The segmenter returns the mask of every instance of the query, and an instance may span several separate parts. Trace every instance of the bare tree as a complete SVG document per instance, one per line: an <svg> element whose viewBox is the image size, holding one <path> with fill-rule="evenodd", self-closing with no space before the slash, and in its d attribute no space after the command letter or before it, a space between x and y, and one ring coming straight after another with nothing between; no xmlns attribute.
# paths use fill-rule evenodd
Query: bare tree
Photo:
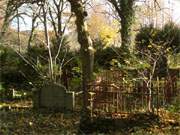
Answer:
<svg viewBox="0 0 180 135"><path fill-rule="evenodd" d="M32 5L33 6L30 6L31 11L32 9L32 14L31 18L32 18L31 30L30 35L28 41L28 51L30 49L33 36L34 32L38 25L37 23L36 25L37 20L39 16L39 7L36 7Z"/></svg>
<svg viewBox="0 0 180 135"><path fill-rule="evenodd" d="M64 63L64 61L65 55L64 58L62 60L58 61L58 58L60 54L62 47L64 43L63 41L65 40L65 32L70 21L72 16L72 14L67 11L69 5L68 5L66 0L62 0L58 1L57 0L53 0L52 4L49 3L49 8L48 6L50 19L49 20L52 25L53 30L55 34L55 40L56 42L55 47L57 51L55 51L54 60L54 66L57 67L57 65L60 73L60 78L57 78L56 74L54 80L56 81L60 81L61 79L61 75L62 67Z"/></svg>
<svg viewBox="0 0 180 135"><path fill-rule="evenodd" d="M44 32L46 45L48 49L49 57L49 67L50 79L52 82L54 78L54 74L53 61L51 49L51 46L49 36L48 29L47 14L48 10L46 6L48 5L46 4L48 3L44 2L42 4L42 11L43 15L42 13L43 18Z"/></svg>
<svg viewBox="0 0 180 135"><path fill-rule="evenodd" d="M0 39L1 41L3 37L8 28L10 23L13 19L13 18L16 13L17 9L23 5L23 4L32 3L30 4L38 3L43 0L7 0L6 8L5 13L3 24L0 35Z"/></svg>
<svg viewBox="0 0 180 135"><path fill-rule="evenodd" d="M154 79L156 73L155 71L160 69L156 69L158 68L158 63L162 57L167 57L166 54L168 49L164 46L166 46L166 43L162 44L161 41L158 45L158 43L155 44L151 42L147 50L145 51L141 51L137 52L141 55L142 55L144 62L140 61L139 60L140 64L145 64L145 63L149 65L148 67L146 66L145 65L145 69L141 70L137 70L140 78L145 82L147 90L148 90L148 111L152 112L151 111L153 110L152 103L153 88L152 87L153 83L153 79ZM152 51L151 49L153 49L153 53Z"/></svg>

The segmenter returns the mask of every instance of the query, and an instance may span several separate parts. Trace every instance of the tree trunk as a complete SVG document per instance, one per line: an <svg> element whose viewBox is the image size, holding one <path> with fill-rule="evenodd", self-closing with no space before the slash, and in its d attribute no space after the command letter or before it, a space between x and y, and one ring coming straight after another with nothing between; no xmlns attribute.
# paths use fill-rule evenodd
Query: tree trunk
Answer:
<svg viewBox="0 0 180 135"><path fill-rule="evenodd" d="M148 89L149 94L148 92L149 95L148 96L148 111L151 112L152 112L152 88L151 84L152 85L150 80L150 84L148 85L150 85Z"/></svg>
<svg viewBox="0 0 180 135"><path fill-rule="evenodd" d="M7 4L5 13L4 18L3 24L1 30L0 36L0 40L3 40L3 38L9 26L10 22L10 17L15 14L16 9L15 11L12 6L10 1L8 1Z"/></svg>
<svg viewBox="0 0 180 135"><path fill-rule="evenodd" d="M78 42L79 42L81 46L80 51L81 55L82 67L82 81L83 99L83 110L82 108L84 115L85 120L89 114L87 113L88 111L87 107L88 105L88 90L87 85L90 80L91 82L92 77L94 60L94 52L91 39L87 30L87 25L85 21L86 15L87 17L87 13L85 10L83 6L83 4L82 0L67 0L70 2L71 6L71 11L75 13L76 18L76 22L75 22L77 27L78 37Z"/></svg>
<svg viewBox="0 0 180 135"><path fill-rule="evenodd" d="M134 11L133 7L134 3L135 0L108 0L114 7L117 12L119 17L121 21L121 38L122 42L121 47L123 51L123 58L128 57L130 52L130 47L132 43L132 26L134 18Z"/></svg>
<svg viewBox="0 0 180 135"><path fill-rule="evenodd" d="M128 54L130 53L130 50L129 50L132 43L132 26L134 18L134 9L133 11L134 0L121 0L120 7L121 11L120 15L121 21L121 32L122 46L121 46L124 52Z"/></svg>
<svg viewBox="0 0 180 135"><path fill-rule="evenodd" d="M32 21L32 25L30 26L32 26L30 35L28 41L28 51L29 51L31 47L31 43L33 38L33 34L36 27L35 24L36 21L38 16L34 14L36 13L33 13L33 14Z"/></svg>
<svg viewBox="0 0 180 135"><path fill-rule="evenodd" d="M47 24L47 14L45 10L45 5L42 5L43 15L43 17L44 21L43 19L44 31L45 39L48 50L49 56L49 68L50 72L49 70L50 74L50 80L53 81L54 81L54 74L53 65L53 61L52 57L51 48L50 44L48 31Z"/></svg>
<svg viewBox="0 0 180 135"><path fill-rule="evenodd" d="M18 39L18 43L19 53L21 53L21 45L20 32L20 20L18 15L17 17L17 25ZM18 12L18 8L17 10L17 14L20 14Z"/></svg>

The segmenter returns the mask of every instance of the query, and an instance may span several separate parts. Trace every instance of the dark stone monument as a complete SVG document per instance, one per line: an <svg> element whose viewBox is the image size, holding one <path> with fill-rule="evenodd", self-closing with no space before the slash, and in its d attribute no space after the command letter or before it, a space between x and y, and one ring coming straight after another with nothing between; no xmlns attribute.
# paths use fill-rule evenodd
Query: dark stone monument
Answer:
<svg viewBox="0 0 180 135"><path fill-rule="evenodd" d="M34 101L33 99L34 104L34 108L46 108L62 110L73 110L75 105L75 96L74 92L67 91L65 87L59 84L46 84L39 90L34 90Z"/></svg>

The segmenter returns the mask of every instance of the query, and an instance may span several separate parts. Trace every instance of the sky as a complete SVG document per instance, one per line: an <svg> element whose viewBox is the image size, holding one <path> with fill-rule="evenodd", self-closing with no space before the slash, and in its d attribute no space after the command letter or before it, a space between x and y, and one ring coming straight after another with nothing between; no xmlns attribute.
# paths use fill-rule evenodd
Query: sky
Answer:
<svg viewBox="0 0 180 135"><path fill-rule="evenodd" d="M180 0L168 0L164 0L166 4L166 8L167 6L169 1L171 2L171 7L173 8L172 13L172 18L175 23L180 25ZM31 18L30 18L26 16L25 18L24 16L24 21L21 20L21 26L20 30L22 31L27 30L31 30ZM17 28L17 21L15 18L13 22L12 21L12 26L13 28ZM95 1L99 1L101 0L97 0ZM101 1L102 3L102 0Z"/></svg>
<svg viewBox="0 0 180 135"><path fill-rule="evenodd" d="M176 23L180 24L180 0L173 0L173 9L174 7L173 15L173 19Z"/></svg>

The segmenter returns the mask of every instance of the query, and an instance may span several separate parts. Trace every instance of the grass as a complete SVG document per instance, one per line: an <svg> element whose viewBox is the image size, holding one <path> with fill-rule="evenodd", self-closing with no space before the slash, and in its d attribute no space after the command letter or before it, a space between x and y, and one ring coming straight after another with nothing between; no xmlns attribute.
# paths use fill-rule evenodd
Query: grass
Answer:
<svg viewBox="0 0 180 135"><path fill-rule="evenodd" d="M79 129L80 123L80 112L68 113L65 114L63 113L46 110L41 110L37 111L32 109L31 101L17 101L15 102L11 102L4 104L0 105L9 106L11 107L7 109L0 108L0 134L3 135L13 134L22 135L30 134L35 135L59 135L63 134L67 135L78 134L90 134L94 135L99 134L116 135L151 135L178 135L180 132L180 125L179 121L180 115L179 113L174 113L166 111L168 110L161 109L159 115L157 115L150 113L141 113L131 114L124 118L120 118L112 119L103 117L95 118L90 122ZM21 106L27 106L27 108L19 107ZM14 105L18 108L13 108Z"/></svg>

